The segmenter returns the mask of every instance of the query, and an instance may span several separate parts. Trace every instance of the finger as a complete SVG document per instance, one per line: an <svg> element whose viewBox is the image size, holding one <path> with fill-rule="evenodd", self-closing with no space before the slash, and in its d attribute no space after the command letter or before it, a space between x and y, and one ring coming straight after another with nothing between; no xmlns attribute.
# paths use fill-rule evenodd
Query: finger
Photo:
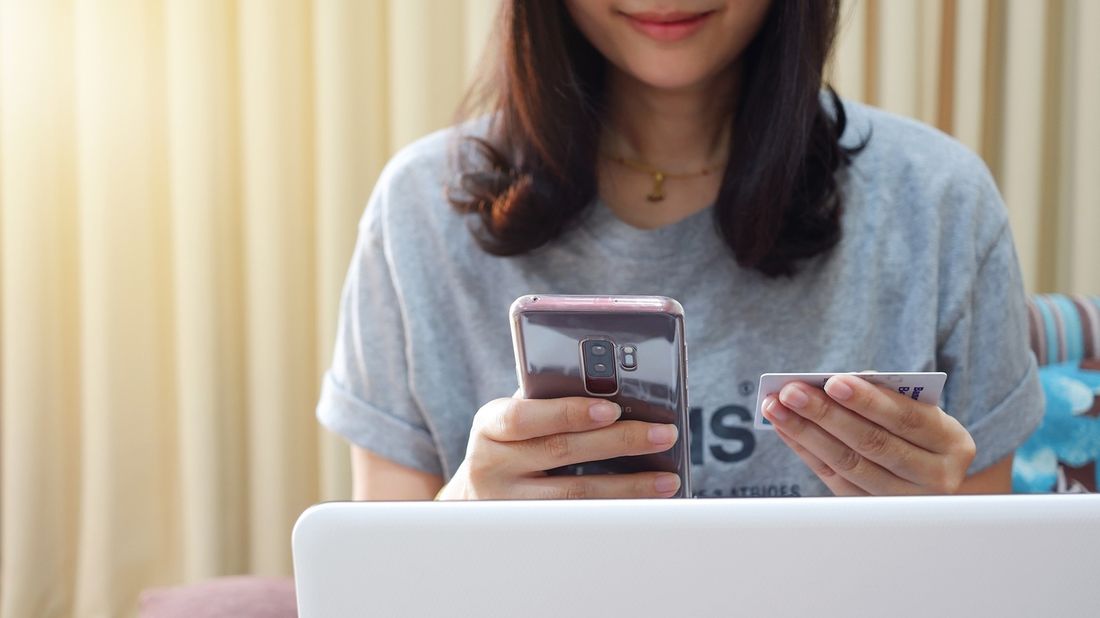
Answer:
<svg viewBox="0 0 1100 618"><path fill-rule="evenodd" d="M867 496L867 492L861 489L839 475L835 471L776 427L776 433L799 457L825 484L836 496Z"/></svg>
<svg viewBox="0 0 1100 618"><path fill-rule="evenodd" d="M768 397L765 414L777 428L820 460L839 475L870 494L877 495L903 495L919 493L919 487L891 473L852 449L812 422L791 411L773 397Z"/></svg>
<svg viewBox="0 0 1100 618"><path fill-rule="evenodd" d="M621 421L609 426L585 432L556 434L508 445L513 448L519 448L525 451L507 459L520 467L519 472L524 472L547 470L566 465L605 460L616 457L648 454L666 451L677 441L678 433L675 425L657 424L638 421Z"/></svg>
<svg viewBox="0 0 1100 618"><path fill-rule="evenodd" d="M591 398L569 397L543 400L506 398L494 400L479 410L474 419L474 430L493 440L503 442L516 442L557 434L587 431L609 425L619 418L621 412L619 406L607 400Z"/></svg>
<svg viewBox="0 0 1100 618"><path fill-rule="evenodd" d="M679 490L681 483L679 476L671 473L646 472L620 475L600 474L572 476L553 476L536 479L526 482L521 490L524 493L542 499L586 499L609 498L665 498L673 496Z"/></svg>
<svg viewBox="0 0 1100 618"><path fill-rule="evenodd" d="M896 436L887 430L835 401L823 391L800 383L787 384L780 392L779 400L788 409L818 426L856 452L896 475L913 483L923 485L925 480L937 475L943 467L943 456L930 452Z"/></svg>
<svg viewBox="0 0 1100 618"><path fill-rule="evenodd" d="M905 440L930 452L943 454L958 446L957 442L963 438L964 429L948 415L936 406L919 402L888 388L881 388L853 375L837 375L829 379L825 386L825 391L831 399Z"/></svg>

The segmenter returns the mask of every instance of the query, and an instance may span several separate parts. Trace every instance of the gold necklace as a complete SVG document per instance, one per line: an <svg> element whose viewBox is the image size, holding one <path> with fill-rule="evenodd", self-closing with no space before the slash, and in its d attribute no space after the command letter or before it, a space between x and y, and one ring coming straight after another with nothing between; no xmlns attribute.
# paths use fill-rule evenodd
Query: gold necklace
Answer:
<svg viewBox="0 0 1100 618"><path fill-rule="evenodd" d="M633 170L650 175L653 181L652 190L645 196L649 202L659 202L665 200L664 183L665 179L682 179L708 175L720 169L721 165L709 166L698 171L681 173L670 173L664 172L644 162L620 156L604 155L607 159Z"/></svg>

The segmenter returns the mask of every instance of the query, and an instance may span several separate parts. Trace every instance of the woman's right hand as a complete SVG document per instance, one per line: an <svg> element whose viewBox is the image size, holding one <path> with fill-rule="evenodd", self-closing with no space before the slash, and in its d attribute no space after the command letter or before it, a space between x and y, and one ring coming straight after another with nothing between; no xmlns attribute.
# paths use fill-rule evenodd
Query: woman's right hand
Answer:
<svg viewBox="0 0 1100 618"><path fill-rule="evenodd" d="M545 400L510 398L497 399L483 406L475 416L465 459L455 474L436 497L440 500L622 498L670 497L678 491L681 481L676 473L648 472L616 475L602 474L572 476L550 476L545 471L562 466L602 460L616 457L656 453L668 450L677 441L678 431L674 425L629 420L616 422L621 413L619 406L604 399L571 397Z"/></svg>

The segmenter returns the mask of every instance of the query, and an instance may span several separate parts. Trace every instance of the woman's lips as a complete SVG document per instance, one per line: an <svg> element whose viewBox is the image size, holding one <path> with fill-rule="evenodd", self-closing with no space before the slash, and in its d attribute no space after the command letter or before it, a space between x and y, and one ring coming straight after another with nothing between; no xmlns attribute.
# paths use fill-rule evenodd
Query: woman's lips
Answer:
<svg viewBox="0 0 1100 618"><path fill-rule="evenodd" d="M659 13L622 13L634 29L653 39L664 42L672 42L681 40L694 34L702 28L715 11L709 11L701 13L686 13L680 12L657 14Z"/></svg>

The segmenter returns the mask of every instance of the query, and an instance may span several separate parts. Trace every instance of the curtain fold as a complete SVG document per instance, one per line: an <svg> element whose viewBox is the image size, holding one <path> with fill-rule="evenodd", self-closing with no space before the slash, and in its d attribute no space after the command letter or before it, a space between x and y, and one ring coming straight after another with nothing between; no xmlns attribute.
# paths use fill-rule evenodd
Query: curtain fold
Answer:
<svg viewBox="0 0 1100 618"><path fill-rule="evenodd" d="M1060 171L1067 188L1060 206L1067 215L1058 230L1057 248L1066 251L1066 259L1059 263L1056 283L1069 289L1094 292L1100 289L1100 243L1096 241L1095 231L1100 229L1100 159L1100 119L1096 112L1096 102L1100 100L1100 39L1094 35L1100 23L1100 3L1083 0L1068 3L1064 12L1066 39L1070 44L1062 59L1067 102L1055 112L1056 126L1061 125L1065 154Z"/></svg>
<svg viewBox="0 0 1100 618"><path fill-rule="evenodd" d="M81 450L79 334L77 233L74 29L71 7L59 3L37 2L18 5L0 3L0 268L0 437L0 616L66 616L72 611L76 572L80 454Z"/></svg>
<svg viewBox="0 0 1100 618"><path fill-rule="evenodd" d="M237 14L232 5L218 0L173 0L165 4L168 90L168 132L170 171L171 242L173 265L178 420L179 486L183 578L191 580L222 572L242 572L248 570L247 506L244 417L246 399L245 379L241 155L237 51Z"/></svg>
<svg viewBox="0 0 1100 618"><path fill-rule="evenodd" d="M239 60L241 64L241 111L244 286L248 465L250 567L256 574L288 573L290 561L284 544L271 542L289 531L297 515L315 498L317 470L316 424L309 413L316 401L317 380L315 282L314 126L311 10L305 3L288 3L276 11L266 0L247 0L239 3Z"/></svg>
<svg viewBox="0 0 1100 618"><path fill-rule="evenodd" d="M80 461L69 473L80 479L74 613L78 615L110 615L115 607L110 591L137 589L147 579L174 580L178 553L178 498L174 491L178 470L174 368L176 361L173 321L170 239L163 21L163 7L155 3L82 0L75 3L76 156L79 337L75 343L80 365L79 413ZM14 204L15 209L34 205Z"/></svg>
<svg viewBox="0 0 1100 618"><path fill-rule="evenodd" d="M294 519L310 503L349 496L348 448L319 428L312 416L322 374L330 361L340 293L364 203L386 160L407 142L451 123L465 86L480 67L497 0L0 0L0 618L128 615L141 588L238 573L290 574L289 532ZM986 159L1005 194L1029 290L1100 294L1100 209L1100 122L1091 109L1100 96L1100 3L1089 0L852 0L844 4L843 27L829 75L841 94L918 118L951 133Z"/></svg>
<svg viewBox="0 0 1100 618"><path fill-rule="evenodd" d="M390 153L389 99L385 85L389 83L387 5L379 2L326 2L315 5L313 28L317 149L316 154L317 261L316 278L318 289L317 368L323 370L331 360L342 284L354 245L354 225L362 214L365 200ZM351 480L346 444L334 435L322 431L320 439L321 497L327 500L346 499Z"/></svg>

